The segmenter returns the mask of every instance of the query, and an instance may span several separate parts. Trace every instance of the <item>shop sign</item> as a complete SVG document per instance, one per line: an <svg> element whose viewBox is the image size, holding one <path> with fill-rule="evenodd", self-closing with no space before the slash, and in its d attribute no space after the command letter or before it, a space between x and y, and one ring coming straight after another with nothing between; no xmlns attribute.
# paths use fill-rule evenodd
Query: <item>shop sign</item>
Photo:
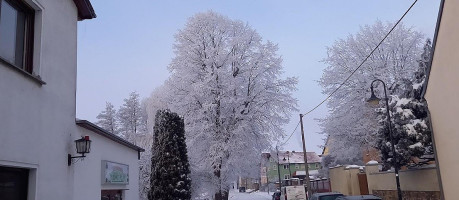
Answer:
<svg viewBox="0 0 459 200"><path fill-rule="evenodd" d="M117 163L108 161L102 161L102 175L103 175L102 179L102 183L109 184L128 184L129 182L129 166L124 164Z"/></svg>

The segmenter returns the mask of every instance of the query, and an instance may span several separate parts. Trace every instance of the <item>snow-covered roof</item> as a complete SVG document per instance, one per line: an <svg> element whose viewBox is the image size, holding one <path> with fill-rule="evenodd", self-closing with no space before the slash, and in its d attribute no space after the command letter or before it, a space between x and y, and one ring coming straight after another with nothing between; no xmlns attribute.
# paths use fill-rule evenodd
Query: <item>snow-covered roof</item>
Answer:
<svg viewBox="0 0 459 200"><path fill-rule="evenodd" d="M304 176L306 175L306 171L296 171L292 174L295 176ZM310 176L314 175L318 175L319 173L319 171L317 170L309 170L309 174Z"/></svg>
<svg viewBox="0 0 459 200"><path fill-rule="evenodd" d="M304 156L303 152L295 152L279 151L279 164L294 163L304 163ZM321 161L321 157L320 157L314 152L307 152L307 155L308 163L320 163ZM285 157L285 162L284 160Z"/></svg>

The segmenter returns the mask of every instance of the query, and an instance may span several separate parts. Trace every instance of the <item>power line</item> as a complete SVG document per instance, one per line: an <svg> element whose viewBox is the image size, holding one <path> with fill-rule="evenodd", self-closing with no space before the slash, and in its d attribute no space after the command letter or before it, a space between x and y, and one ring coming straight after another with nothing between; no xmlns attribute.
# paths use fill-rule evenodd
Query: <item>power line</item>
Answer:
<svg viewBox="0 0 459 200"><path fill-rule="evenodd" d="M416 3L419 0L415 0L412 4L401 17L391 29L385 36L378 44L370 53L360 64L357 68L353 70L351 74L331 93L322 101L316 106L304 114L305 115L307 115L312 112L319 107L324 103L333 95L350 79L353 74L359 70L368 59L376 50L385 40L396 27Z"/></svg>
<svg viewBox="0 0 459 200"><path fill-rule="evenodd" d="M288 140L284 141L281 145L278 146L281 146L287 143L289 140L293 135L297 129L300 124L300 121L299 121L294 130L287 139Z"/></svg>
<svg viewBox="0 0 459 200"><path fill-rule="evenodd" d="M353 74L359 70L368 59L379 47L392 32L402 20L411 9L417 2L419 0L415 0L411 5L389 31L384 37L363 61L359 64L357 68L353 70L351 74L334 90L322 101L317 105L313 108L304 114L303 116L307 115L315 110L319 107L324 103L333 95L351 78ZM283 142L280 146L286 144L293 135L297 129L300 123L299 121L298 123L294 130L287 139L287 140Z"/></svg>

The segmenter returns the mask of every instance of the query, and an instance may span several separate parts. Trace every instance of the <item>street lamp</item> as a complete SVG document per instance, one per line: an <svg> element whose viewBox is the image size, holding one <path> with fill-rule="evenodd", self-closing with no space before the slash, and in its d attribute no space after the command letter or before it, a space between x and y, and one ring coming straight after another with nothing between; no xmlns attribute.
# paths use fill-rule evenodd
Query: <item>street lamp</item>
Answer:
<svg viewBox="0 0 459 200"><path fill-rule="evenodd" d="M291 172L289 158L289 151L286 151L287 155L288 164L289 174L289 185L291 185ZM283 161L285 162L286 160L284 155Z"/></svg>
<svg viewBox="0 0 459 200"><path fill-rule="evenodd" d="M374 93L373 84L377 81L381 82L384 88L385 101L386 107L387 121L391 143L392 149L393 158L392 159L395 170L396 182L398 197L399 200L402 200L402 193L400 187L399 174L398 167L399 169L398 163L396 157L395 144L392 131L391 124L390 114L388 100L385 81L384 83L381 79L377 79L371 82L371 97L366 101L369 103L373 105L378 105L380 100Z"/></svg>

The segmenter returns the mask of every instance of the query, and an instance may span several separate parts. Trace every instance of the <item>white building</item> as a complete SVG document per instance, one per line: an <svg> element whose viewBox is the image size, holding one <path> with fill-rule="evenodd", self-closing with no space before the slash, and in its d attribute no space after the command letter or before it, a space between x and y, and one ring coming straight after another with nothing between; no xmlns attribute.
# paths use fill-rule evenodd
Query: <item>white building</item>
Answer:
<svg viewBox="0 0 459 200"><path fill-rule="evenodd" d="M143 149L130 143L115 135L85 120L76 120L78 126L77 135L85 136L89 136L91 140L91 152L84 159L73 164L74 168L74 200L87 199L99 199L101 195L103 200L134 199L139 199L139 167L138 160ZM85 192L77 192L82 190ZM118 196L122 198L115 198Z"/></svg>
<svg viewBox="0 0 459 200"><path fill-rule="evenodd" d="M142 149L115 138L104 136L104 134L75 123L77 55L77 21L96 17L89 0L0 0L0 194L0 199L25 200L100 199L103 190L111 189L122 190L123 199L138 199L138 172L137 155ZM117 168L123 169L127 165L130 179L128 184L123 183L119 185L102 183L102 165L106 161L120 164ZM92 152L83 160L68 166L68 155L77 156L74 140L88 134L92 141ZM98 175L99 179L93 179Z"/></svg>

